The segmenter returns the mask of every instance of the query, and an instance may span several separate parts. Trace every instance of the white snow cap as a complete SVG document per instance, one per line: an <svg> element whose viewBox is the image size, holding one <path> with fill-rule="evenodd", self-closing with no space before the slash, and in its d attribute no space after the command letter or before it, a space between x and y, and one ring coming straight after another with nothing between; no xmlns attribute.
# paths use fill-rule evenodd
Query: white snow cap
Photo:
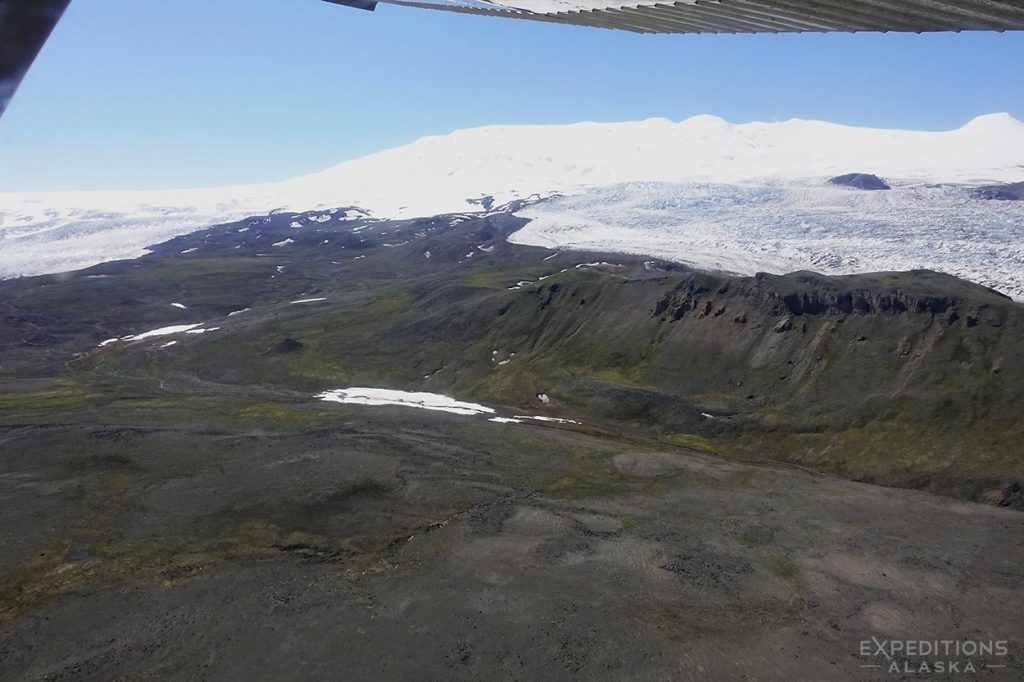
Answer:
<svg viewBox="0 0 1024 682"><path fill-rule="evenodd" d="M514 199L572 193L625 182L775 183L824 179L841 173L868 172L896 181L925 183L1018 181L1024 178L1024 124L1007 114L981 116L955 131L931 132L860 128L817 121L733 124L714 116L696 116L680 122L658 119L624 123L584 123L554 126L489 126L423 138L407 145L341 164L325 171L276 184L161 192L81 192L0 194L0 277L61 271L144 254L145 246L194 231L199 226L226 222L279 209L303 212L338 206L357 206L377 218L404 218L474 210L466 199L492 195L497 206ZM53 240L61 240L62 249L53 249Z"/></svg>

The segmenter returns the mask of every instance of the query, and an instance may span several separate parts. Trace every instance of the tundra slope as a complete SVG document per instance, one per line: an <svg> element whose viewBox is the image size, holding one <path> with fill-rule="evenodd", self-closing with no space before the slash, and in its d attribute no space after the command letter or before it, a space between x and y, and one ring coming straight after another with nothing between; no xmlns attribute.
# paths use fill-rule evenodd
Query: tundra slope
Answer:
<svg viewBox="0 0 1024 682"><path fill-rule="evenodd" d="M63 276L5 282L3 343L8 372L62 371L70 349L83 354L75 364L105 376L180 376L220 386L277 386L312 394L352 386L422 390L489 404L554 411L676 440L743 457L775 459L823 468L853 478L1017 505L1013 487L1024 480L1020 452L1024 398L1024 308L1004 295L947 275L925 271L830 277L804 272L781 276L730 277L637 257L550 251L511 244L505 239L525 222L502 211L485 217L463 215L397 222L318 222L317 213L277 215L202 231L155 247L152 255ZM152 353L149 345L95 347L107 340L185 322L218 331L187 338L166 352Z"/></svg>
<svg viewBox="0 0 1024 682"><path fill-rule="evenodd" d="M313 213L260 218L207 229L155 247L150 255L72 273L0 282L0 677L6 679L237 678L255 671L284 680L347 676L380 679L700 678L873 679L877 658L860 656L860 642L875 638L1007 639L1024 630L1020 512L912 491L849 482L814 469L967 495L994 492L990 502L1018 506L1019 452L1003 446L1019 441L1021 306L982 287L928 272L830 278L807 274L730 279L638 257L556 252L506 243L524 220L505 214L388 222L320 221ZM507 413L569 418L578 422L495 423L484 416L321 401L318 394L350 385L441 393ZM1021 678L1024 662L1013 648L1007 657L971 661L994 680Z"/></svg>

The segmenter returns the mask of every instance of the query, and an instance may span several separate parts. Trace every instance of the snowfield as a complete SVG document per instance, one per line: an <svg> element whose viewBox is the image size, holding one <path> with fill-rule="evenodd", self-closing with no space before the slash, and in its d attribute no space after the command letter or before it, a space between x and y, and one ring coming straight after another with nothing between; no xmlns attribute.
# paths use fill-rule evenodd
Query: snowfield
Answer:
<svg viewBox="0 0 1024 682"><path fill-rule="evenodd" d="M494 413L494 409L478 404L458 401L443 395L425 392L410 392L386 389L362 387L353 387L349 388L327 391L316 396L320 400L331 402L372 406L398 406L445 412L468 416Z"/></svg>
<svg viewBox="0 0 1024 682"><path fill-rule="evenodd" d="M1024 124L1004 113L979 117L956 131L937 132L867 129L815 121L733 124L712 116L698 116L680 122L658 119L625 123L582 123L564 126L491 126L430 137L300 178L268 185L157 192L0 193L0 277L58 272L145 254L147 246L215 224L282 210L304 213L322 221L360 217L400 218L480 211L482 198L492 197L495 206L530 197L560 197L522 212L535 221L514 238L521 243L647 253L738 273L809 268L832 272L929 267L972 278L1024 299L1021 210L1007 202L972 200L962 186L1024 180ZM851 172L875 173L895 186L893 192L871 193L828 187L827 178ZM359 207L334 216L330 208Z"/></svg>
<svg viewBox="0 0 1024 682"><path fill-rule="evenodd" d="M488 421L503 424L520 424L527 420L545 423L564 424L577 424L581 423L571 419L543 416L517 415L513 417L490 416L496 412L493 408L479 404L459 401L444 395L426 392L416 392L366 387L352 387L327 391L314 396L320 401L378 407L385 406L409 407L431 411L440 411L465 416L488 416Z"/></svg>
<svg viewBox="0 0 1024 682"><path fill-rule="evenodd" d="M196 335L214 331L220 331L219 327L202 328L202 323L197 323L193 324L168 326L156 329L139 334L113 338L105 340L97 346L101 348L106 347L116 342L131 342L145 340L152 338L172 335L183 334ZM178 342L174 341L163 345L162 347L168 347Z"/></svg>

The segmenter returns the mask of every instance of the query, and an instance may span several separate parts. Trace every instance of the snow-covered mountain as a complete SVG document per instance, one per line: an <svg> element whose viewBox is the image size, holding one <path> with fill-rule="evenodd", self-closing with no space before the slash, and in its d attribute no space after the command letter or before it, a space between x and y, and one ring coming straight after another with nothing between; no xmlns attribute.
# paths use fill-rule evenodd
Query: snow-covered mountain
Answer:
<svg viewBox="0 0 1024 682"><path fill-rule="evenodd" d="M145 246L207 225L280 209L297 211L355 205L378 217L398 218L474 210L468 201L491 195L497 204L530 196L577 195L530 211L537 221L516 238L554 245L583 245L646 252L654 234L658 254L686 260L696 244L671 228L688 221L688 232L700 234L700 248L718 252L725 269L819 267L873 268L874 260L858 253L859 227L868 221L874 234L900 215L901 235L934 229L936 214L960 242L972 240L983 222L986 240L994 233L1012 239L995 250L1013 250L1013 239L1021 242L1021 211L999 202L985 202L960 223L966 200L959 194L926 191L924 185L943 183L982 184L1024 180L1024 124L1005 113L979 117L948 133L857 128L816 121L734 124L712 116L698 116L678 123L663 119L611 124L585 123L562 126L491 126L424 138L411 144L341 164L323 172L275 184L161 192L83 192L0 194L0 276L53 272L143 254ZM850 172L876 173L895 185L899 199L850 198L855 190L821 188L827 177ZM792 236L794 223L800 240L842 240L846 250L808 253L770 244ZM983 264L961 267L953 254L927 261L957 274L977 271ZM1024 272L1024 258L1017 248L999 268ZM904 219L926 207L931 218L919 224ZM635 230L638 220L652 217L651 202L659 205L643 234ZM751 254L767 249L767 258L744 258L736 249ZM1009 287L1024 296L1024 277ZM621 192L644 187L635 201ZM724 205L747 206L738 213L720 209ZM697 256L688 260L704 266L713 262ZM770 196L752 202L759 188ZM594 239L595 223L605 237ZM609 191L621 195L609 204ZM1009 283L1000 275L992 283Z"/></svg>

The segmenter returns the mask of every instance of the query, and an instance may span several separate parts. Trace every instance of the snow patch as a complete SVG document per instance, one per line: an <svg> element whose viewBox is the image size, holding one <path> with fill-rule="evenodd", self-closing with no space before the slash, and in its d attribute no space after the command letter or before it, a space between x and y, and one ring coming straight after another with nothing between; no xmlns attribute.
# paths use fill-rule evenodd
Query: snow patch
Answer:
<svg viewBox="0 0 1024 682"><path fill-rule="evenodd" d="M462 415L494 414L494 409L478 404L458 401L443 395L424 392L409 392L375 388L354 387L345 389L324 392L316 396L321 400L333 402L374 406L399 406L446 412Z"/></svg>
<svg viewBox="0 0 1024 682"><path fill-rule="evenodd" d="M202 322L188 325L176 325L164 327L156 329L136 335L132 335L120 338L123 341L137 341L155 337L170 335L187 332L202 326Z"/></svg>
<svg viewBox="0 0 1024 682"><path fill-rule="evenodd" d="M570 419L542 416L515 415L515 419L524 420L531 420L545 422L565 424L580 424L580 422Z"/></svg>
<svg viewBox="0 0 1024 682"><path fill-rule="evenodd" d="M134 335L108 339L99 344L98 347L102 348L117 342L131 342L140 341L165 336L180 334L196 335L219 330L219 327L202 328L202 323L185 325L174 325L160 328ZM166 344L160 347L167 347L176 343L176 340Z"/></svg>

